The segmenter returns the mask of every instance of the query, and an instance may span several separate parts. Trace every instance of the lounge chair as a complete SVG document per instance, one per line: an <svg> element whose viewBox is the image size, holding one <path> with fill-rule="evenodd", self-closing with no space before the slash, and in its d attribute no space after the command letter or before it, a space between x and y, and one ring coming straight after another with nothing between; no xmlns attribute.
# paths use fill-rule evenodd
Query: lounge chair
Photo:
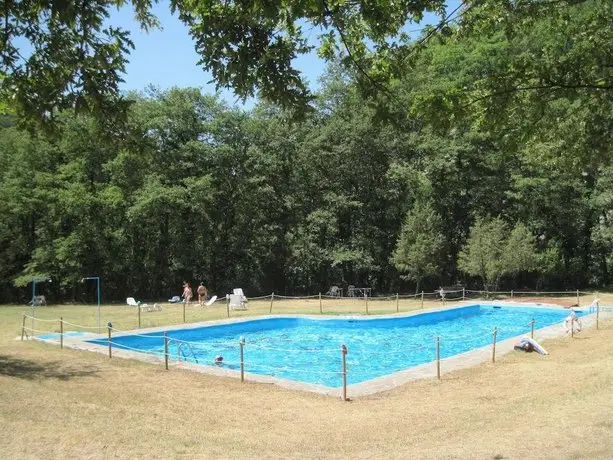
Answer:
<svg viewBox="0 0 613 460"><path fill-rule="evenodd" d="M137 302L134 297L129 297L126 299L127 305L132 306L136 306L137 308L140 304L140 302Z"/></svg>

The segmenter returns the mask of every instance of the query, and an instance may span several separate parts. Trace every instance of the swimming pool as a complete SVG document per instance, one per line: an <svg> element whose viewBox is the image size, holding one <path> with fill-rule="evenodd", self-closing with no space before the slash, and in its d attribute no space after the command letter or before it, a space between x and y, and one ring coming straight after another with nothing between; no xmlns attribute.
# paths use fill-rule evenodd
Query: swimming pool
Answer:
<svg viewBox="0 0 613 460"><path fill-rule="evenodd" d="M322 318L286 317L256 319L228 324L185 329L168 330L170 359L211 365L217 355L223 355L225 368L240 369L240 337L245 339L244 356L245 372L270 376L334 388L341 386L341 344L347 345L347 384L356 384L436 360L436 340L439 336L441 358L449 357L491 344L493 327L497 327L497 341L502 340L530 332L532 318L537 329L561 322L568 315L568 311L550 308L485 305L468 306L401 317L379 318ZM113 337L111 346L164 356L164 331L140 335L128 335ZM96 339L89 342L107 345L107 339Z"/></svg>

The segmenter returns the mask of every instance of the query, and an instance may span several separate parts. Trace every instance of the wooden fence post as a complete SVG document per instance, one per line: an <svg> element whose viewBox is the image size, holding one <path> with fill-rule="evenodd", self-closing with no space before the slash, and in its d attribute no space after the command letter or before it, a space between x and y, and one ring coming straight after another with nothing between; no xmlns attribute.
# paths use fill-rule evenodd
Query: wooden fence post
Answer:
<svg viewBox="0 0 613 460"><path fill-rule="evenodd" d="M424 291L422 291L421 294L421 307L423 310L424 298Z"/></svg>
<svg viewBox="0 0 613 460"><path fill-rule="evenodd" d="M365 306L367 316L369 314L368 305L368 297L365 293Z"/></svg>
<svg viewBox="0 0 613 460"><path fill-rule="evenodd" d="M341 344L342 362L342 397L343 401L347 401L347 383L346 360L346 356L348 352L347 347L343 344L342 346Z"/></svg>
<svg viewBox="0 0 613 460"><path fill-rule="evenodd" d="M462 292L463 292L462 299L463 300L465 300L465 287L463 287Z"/></svg>
<svg viewBox="0 0 613 460"><path fill-rule="evenodd" d="M169 346L167 332L164 332L164 347L165 363L165 367L167 371L169 368Z"/></svg>
<svg viewBox="0 0 613 460"><path fill-rule="evenodd" d="M111 337L112 325L110 322L107 324L108 334L108 344L109 358L112 358L112 346Z"/></svg>
<svg viewBox="0 0 613 460"><path fill-rule="evenodd" d="M272 292L271 299L270 307L269 312L270 314L272 311L272 310L274 299L274 292Z"/></svg>
<svg viewBox="0 0 613 460"><path fill-rule="evenodd" d="M229 318L230 316L230 312L229 305L230 301L228 296L226 299L227 316Z"/></svg>
<svg viewBox="0 0 613 460"><path fill-rule="evenodd" d="M240 366L241 378L241 382L244 382L244 352L245 338L241 337L239 341L240 347Z"/></svg>
<svg viewBox="0 0 613 460"><path fill-rule="evenodd" d="M511 298L515 297L514 296L514 290L511 290Z"/></svg>
<svg viewBox="0 0 613 460"><path fill-rule="evenodd" d="M140 302L138 302L137 307L138 323L138 327L140 330L141 326L141 315Z"/></svg>
<svg viewBox="0 0 613 460"><path fill-rule="evenodd" d="M440 336L437 336L436 345L436 350L437 370L437 379L441 381L440 362Z"/></svg>
<svg viewBox="0 0 613 460"><path fill-rule="evenodd" d="M60 317L60 346L63 350L63 317Z"/></svg>
<svg viewBox="0 0 613 460"><path fill-rule="evenodd" d="M24 312L23 317L22 328L21 341L23 341L24 340L25 330L26 315Z"/></svg>
<svg viewBox="0 0 613 460"><path fill-rule="evenodd" d="M577 300L577 307L580 307L579 292L578 288L576 292Z"/></svg>
<svg viewBox="0 0 613 460"><path fill-rule="evenodd" d="M497 331L497 327L494 327L493 332L493 340L492 357L492 361L494 364L495 360L496 342Z"/></svg>

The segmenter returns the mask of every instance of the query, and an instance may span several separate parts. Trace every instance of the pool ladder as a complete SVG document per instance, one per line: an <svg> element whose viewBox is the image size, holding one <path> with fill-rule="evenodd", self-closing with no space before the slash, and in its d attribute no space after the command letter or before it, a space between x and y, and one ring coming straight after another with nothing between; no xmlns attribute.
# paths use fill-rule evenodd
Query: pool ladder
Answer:
<svg viewBox="0 0 613 460"><path fill-rule="evenodd" d="M599 308L600 312L607 311L613 311L613 307L609 306L599 306ZM588 312L591 313L595 313L597 309L598 308L594 305L590 305L589 308Z"/></svg>
<svg viewBox="0 0 613 460"><path fill-rule="evenodd" d="M178 345L178 353L179 359L182 354L183 356L185 361L187 361L188 357L185 352L184 348L187 348L191 354L195 362L198 363L198 360L194 351L190 344L186 342L179 342Z"/></svg>

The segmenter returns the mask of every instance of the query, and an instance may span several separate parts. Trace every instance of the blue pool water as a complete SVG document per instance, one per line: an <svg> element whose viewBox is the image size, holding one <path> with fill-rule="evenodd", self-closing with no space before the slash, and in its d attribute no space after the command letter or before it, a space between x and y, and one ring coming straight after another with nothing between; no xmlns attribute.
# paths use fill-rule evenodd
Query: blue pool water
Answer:
<svg viewBox="0 0 613 460"><path fill-rule="evenodd" d="M244 358L246 372L335 387L341 386L341 344L347 345L347 384L358 383L435 360L436 354L436 336L440 337L441 359L491 344L493 327L497 326L497 341L529 333L531 320L535 318L535 330L563 321L569 312L561 309L487 306L470 306L403 317L367 319L320 319L285 317L252 320L230 324L168 331L170 359L212 364L216 356L223 355L225 368L239 369L240 357L239 337L245 337ZM130 335L114 337L112 341L115 348L133 349L162 356L164 352L163 331L145 335ZM106 338L90 342L107 345Z"/></svg>

